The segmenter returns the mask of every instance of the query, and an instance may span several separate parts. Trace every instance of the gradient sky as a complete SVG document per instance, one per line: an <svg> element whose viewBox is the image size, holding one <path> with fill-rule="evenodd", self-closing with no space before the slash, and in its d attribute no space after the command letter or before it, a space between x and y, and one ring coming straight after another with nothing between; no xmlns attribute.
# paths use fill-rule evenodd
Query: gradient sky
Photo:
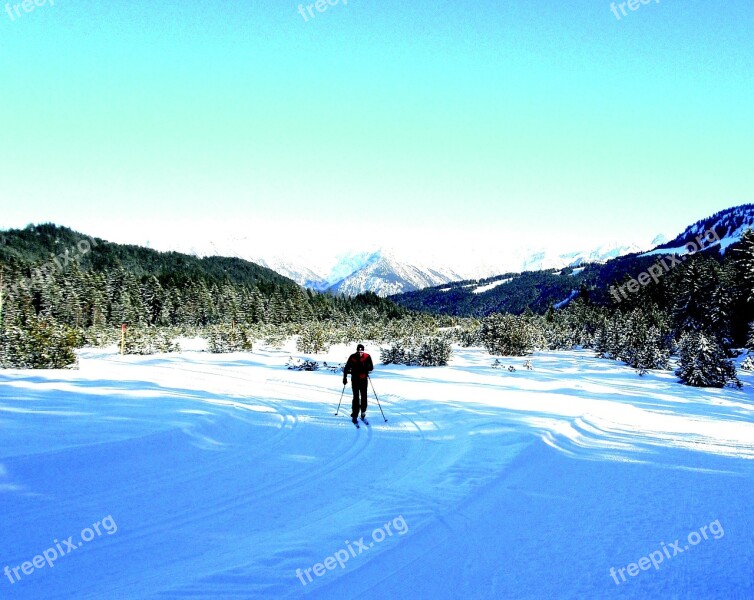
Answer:
<svg viewBox="0 0 754 600"><path fill-rule="evenodd" d="M644 240L661 231L674 235L691 222L729 206L754 201L754 3L750 0L661 0L617 20L606 0L532 1L348 0L304 22L294 1L220 0L119 1L56 0L12 20L0 2L0 228L52 221L115 241L145 242L163 248L195 238L242 233L273 245L353 247L379 239L432 245L439 234L516 244L525 239L548 246L583 249L610 239Z"/></svg>

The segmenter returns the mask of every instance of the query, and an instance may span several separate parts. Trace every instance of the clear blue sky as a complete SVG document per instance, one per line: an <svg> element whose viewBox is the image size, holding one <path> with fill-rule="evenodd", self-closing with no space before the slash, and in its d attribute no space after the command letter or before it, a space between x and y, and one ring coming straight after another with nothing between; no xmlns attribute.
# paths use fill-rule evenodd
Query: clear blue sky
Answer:
<svg viewBox="0 0 754 600"><path fill-rule="evenodd" d="M117 241L179 240L211 228L261 236L291 225L301 235L315 231L329 243L395 236L428 243L434 231L495 235L510 243L522 237L579 248L610 238L645 238L660 230L675 233L690 222L728 206L754 201L754 4L749 0L665 0L644 5L618 20L605 0L533 1L444 1L348 0L304 20L296 2L242 0L205 2L56 0L27 13L0 6L0 228L50 220Z"/></svg>

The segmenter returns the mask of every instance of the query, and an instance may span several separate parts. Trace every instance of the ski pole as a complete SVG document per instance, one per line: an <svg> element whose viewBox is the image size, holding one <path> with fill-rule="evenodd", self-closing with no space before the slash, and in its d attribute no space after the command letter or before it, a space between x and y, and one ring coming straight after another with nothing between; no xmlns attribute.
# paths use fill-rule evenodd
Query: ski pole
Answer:
<svg viewBox="0 0 754 600"><path fill-rule="evenodd" d="M342 398L344 394L344 389L345 391L346 384L344 384L339 403L338 408L336 411L335 415L337 416L342 402Z"/></svg>
<svg viewBox="0 0 754 600"><path fill-rule="evenodd" d="M374 394L381 412L385 422L387 422L387 420L381 407L381 405L372 381L368 374L369 383L370 382L371 383L373 391Z"/></svg>

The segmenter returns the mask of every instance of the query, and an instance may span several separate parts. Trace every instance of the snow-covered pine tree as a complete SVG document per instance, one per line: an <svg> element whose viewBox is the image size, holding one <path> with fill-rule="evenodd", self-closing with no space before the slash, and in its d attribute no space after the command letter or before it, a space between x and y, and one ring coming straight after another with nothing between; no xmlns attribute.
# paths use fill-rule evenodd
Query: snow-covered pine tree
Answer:
<svg viewBox="0 0 754 600"><path fill-rule="evenodd" d="M380 354L380 359L381 363L386 365L391 364L405 364L405 349L400 341L395 341L386 349L381 349Z"/></svg>
<svg viewBox="0 0 754 600"><path fill-rule="evenodd" d="M150 355L160 353L180 352L180 346L173 339L175 333L168 328L140 327L129 327L126 332L124 347L125 354Z"/></svg>
<svg viewBox="0 0 754 600"><path fill-rule="evenodd" d="M452 353L450 342L440 337L432 337L422 341L416 352L417 361L420 366L445 366L447 365Z"/></svg>
<svg viewBox="0 0 754 600"><path fill-rule="evenodd" d="M741 387L741 383L736 376L735 368L732 362L727 358L723 349L715 339L700 331L691 331L683 334L679 343L680 361L679 366L675 373L684 384L696 387L723 387L729 384Z"/></svg>
<svg viewBox="0 0 754 600"><path fill-rule="evenodd" d="M594 348L597 358L610 358L608 328L608 319L602 319L600 325L595 334Z"/></svg>
<svg viewBox="0 0 754 600"><path fill-rule="evenodd" d="M631 361L629 365L638 371L639 375L644 375L648 370L659 369L666 369L669 364L669 357L670 353L669 349L665 346L663 338L664 336L660 329L653 325L651 325L640 333L642 334L636 338Z"/></svg>
<svg viewBox="0 0 754 600"><path fill-rule="evenodd" d="M297 351L305 353L316 353L327 352L330 346L328 332L326 326L317 322L313 322L304 325L300 334L297 340Z"/></svg>
<svg viewBox="0 0 754 600"><path fill-rule="evenodd" d="M203 329L203 337L207 340L209 352L216 353L247 352L251 352L253 345L253 337L251 332L248 328L233 323L229 324L223 323L224 324L211 325Z"/></svg>
<svg viewBox="0 0 754 600"><path fill-rule="evenodd" d="M409 340L405 342L397 341L392 343L388 349L382 349L380 361L384 364L403 364L413 366L443 366L447 365L452 354L451 343L443 337L435 336Z"/></svg>
<svg viewBox="0 0 754 600"><path fill-rule="evenodd" d="M77 357L74 350L83 345L83 339L75 330L48 317L29 316L10 324L5 324L0 332L0 366L4 368L33 369L46 369L71 368L77 366Z"/></svg>
<svg viewBox="0 0 754 600"><path fill-rule="evenodd" d="M731 348L733 344L731 332L731 320L732 298L731 292L733 285L726 281L721 281L716 288L712 291L708 316L708 331L714 336L719 339L726 350Z"/></svg>
<svg viewBox="0 0 754 600"><path fill-rule="evenodd" d="M103 327L107 325L108 311L108 306L107 281L105 275L101 273L88 272L85 276L86 293L85 306L87 321L87 325L95 327Z"/></svg>
<svg viewBox="0 0 754 600"><path fill-rule="evenodd" d="M164 291L158 279L153 274L145 283L141 285L141 295L142 301L147 313L147 321L150 325L154 325L158 324L159 318L164 302Z"/></svg>
<svg viewBox="0 0 754 600"><path fill-rule="evenodd" d="M524 318L509 314L496 313L485 318L482 322L480 329L480 340L490 354L506 356L523 356L531 353L536 349L538 340L544 344L544 336L538 336L529 322Z"/></svg>

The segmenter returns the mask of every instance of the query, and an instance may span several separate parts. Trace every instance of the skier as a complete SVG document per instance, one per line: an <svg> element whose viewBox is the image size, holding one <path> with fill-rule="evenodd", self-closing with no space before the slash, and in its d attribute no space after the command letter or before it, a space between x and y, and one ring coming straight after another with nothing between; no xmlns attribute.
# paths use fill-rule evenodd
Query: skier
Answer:
<svg viewBox="0 0 754 600"><path fill-rule="evenodd" d="M358 344L356 353L350 355L344 367L343 381L344 387L347 383L347 374L351 374L353 396L352 407L352 422L357 425L357 418L361 409L361 418L366 424L368 375L373 369L373 363L369 354L365 353L363 344Z"/></svg>

